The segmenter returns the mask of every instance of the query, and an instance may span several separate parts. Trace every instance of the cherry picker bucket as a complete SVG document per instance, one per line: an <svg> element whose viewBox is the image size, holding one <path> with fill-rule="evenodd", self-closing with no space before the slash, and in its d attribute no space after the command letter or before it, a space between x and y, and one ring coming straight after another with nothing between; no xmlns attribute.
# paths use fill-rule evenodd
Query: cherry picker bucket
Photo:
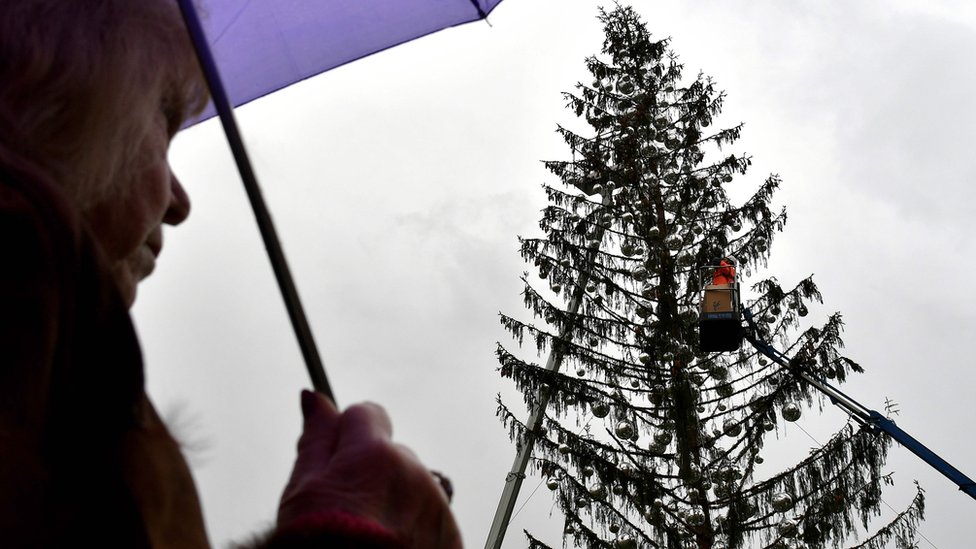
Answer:
<svg viewBox="0 0 976 549"><path fill-rule="evenodd" d="M743 334L739 284L734 263L728 259L723 259L716 264L704 267L702 280L710 283L704 285L699 315L699 333L700 349L704 352L726 352L738 350L742 342Z"/></svg>

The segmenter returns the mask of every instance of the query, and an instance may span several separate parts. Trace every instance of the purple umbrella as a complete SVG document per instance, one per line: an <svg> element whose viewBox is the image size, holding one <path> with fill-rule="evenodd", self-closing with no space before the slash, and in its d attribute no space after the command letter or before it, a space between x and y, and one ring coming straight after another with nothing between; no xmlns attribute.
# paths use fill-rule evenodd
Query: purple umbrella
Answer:
<svg viewBox="0 0 976 549"><path fill-rule="evenodd" d="M201 24L191 0L178 0L213 97L213 103L197 121L219 114L243 181L314 387L334 401L334 397L280 244L241 139L233 114L233 108L307 78L365 56L445 28L485 18L501 0L210 0L207 5L206 30ZM223 72L223 80L217 70L218 65Z"/></svg>

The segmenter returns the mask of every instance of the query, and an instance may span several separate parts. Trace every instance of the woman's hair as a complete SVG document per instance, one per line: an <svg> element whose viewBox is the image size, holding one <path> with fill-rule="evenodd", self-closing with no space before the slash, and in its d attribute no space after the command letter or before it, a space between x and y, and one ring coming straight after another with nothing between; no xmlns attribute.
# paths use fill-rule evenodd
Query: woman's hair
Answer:
<svg viewBox="0 0 976 549"><path fill-rule="evenodd" d="M173 0L4 0L0 15L0 159L10 153L46 172L83 206L123 187L120 183L133 176L135 150L145 130L146 118L162 108L172 135L187 118L204 108L208 95L178 10Z"/></svg>

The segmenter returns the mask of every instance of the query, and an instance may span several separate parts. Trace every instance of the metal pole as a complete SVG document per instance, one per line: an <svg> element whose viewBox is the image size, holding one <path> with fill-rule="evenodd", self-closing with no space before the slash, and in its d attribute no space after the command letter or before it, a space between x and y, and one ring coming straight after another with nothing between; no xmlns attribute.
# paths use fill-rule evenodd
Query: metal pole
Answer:
<svg viewBox="0 0 976 549"><path fill-rule="evenodd" d="M515 503L525 476L525 471L531 457L539 427L544 419L549 400L549 393L543 389L538 396L536 403L531 409L522 443L514 461L511 470L506 477L503 492L500 498L486 542L485 549L500 549L503 540L509 524ZM585 286L591 275L589 271L581 271L567 312L571 315L577 314L583 298ZM547 360L546 369L553 372L558 371L562 361L562 357L558 350L559 344L554 344ZM572 333L573 325L567 325L560 331L559 340L563 341ZM603 207L610 203L610 194L608 190L603 201ZM599 251L599 243L589 250L590 256ZM599 226L598 233L601 240L606 229Z"/></svg>
<svg viewBox="0 0 976 549"><path fill-rule="evenodd" d="M269 212L262 195L233 114L233 108L228 99L192 0L178 0L180 9L210 91L217 112L222 124L248 196L270 261L314 388L335 402L334 394L328 380L309 325Z"/></svg>

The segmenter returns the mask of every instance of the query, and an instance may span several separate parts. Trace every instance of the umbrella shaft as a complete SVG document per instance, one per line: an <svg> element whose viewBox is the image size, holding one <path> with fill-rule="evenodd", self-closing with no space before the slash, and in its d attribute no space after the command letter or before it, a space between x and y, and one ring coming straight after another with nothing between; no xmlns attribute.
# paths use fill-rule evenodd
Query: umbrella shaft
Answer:
<svg viewBox="0 0 976 549"><path fill-rule="evenodd" d="M178 0L181 11L216 108L248 196L276 278L298 341L314 388L336 402L294 283L268 209L265 203L238 129L231 105L227 97L192 0Z"/></svg>

